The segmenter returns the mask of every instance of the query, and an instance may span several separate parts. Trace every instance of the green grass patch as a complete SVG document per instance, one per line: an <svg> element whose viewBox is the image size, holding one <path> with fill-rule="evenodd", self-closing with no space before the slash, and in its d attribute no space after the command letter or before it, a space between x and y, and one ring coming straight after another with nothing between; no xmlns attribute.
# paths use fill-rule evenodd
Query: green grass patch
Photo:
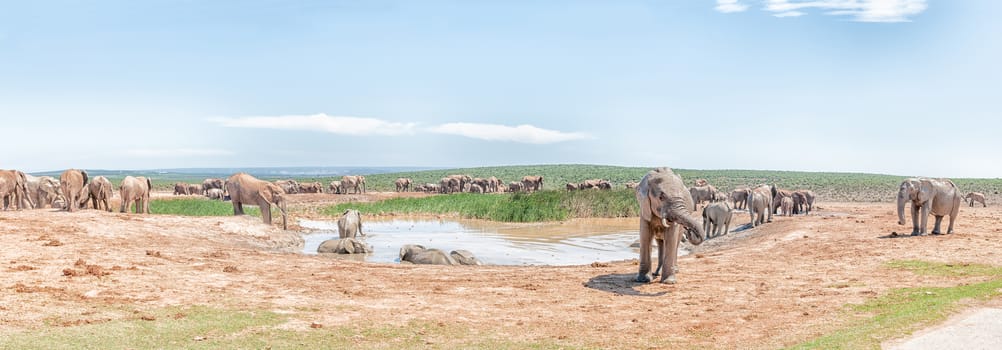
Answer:
<svg viewBox="0 0 1002 350"><path fill-rule="evenodd" d="M488 195L482 194L461 193L420 198L398 198L369 203L345 203L325 208L321 212L326 215L335 216L341 215L345 209L356 209L364 213L427 214L455 214L468 218L482 219L505 222L529 222L556 221L582 217L629 217L638 215L639 209L633 190L613 190L611 191L542 191L534 193L495 194Z"/></svg>
<svg viewBox="0 0 1002 350"><path fill-rule="evenodd" d="M959 301L971 299L986 300L1002 295L1002 268L985 265L971 264L947 264L917 261L897 261L886 264L890 268L908 270L917 274L947 276L984 276L991 279L985 282L951 287L925 287L894 289L889 294L859 305L847 306L847 313L866 316L859 320L851 322L844 328L816 339L789 348L792 349L879 349L881 342L908 335L915 331L943 321L960 307Z"/></svg>
<svg viewBox="0 0 1002 350"><path fill-rule="evenodd" d="M153 214L161 214L185 216L233 216L233 207L231 202L225 201L212 200L205 198L171 198L169 199L153 199L150 204L150 209ZM259 208L255 206L244 205L244 212L249 215L260 217L261 213ZM277 210L273 209L273 212L277 214Z"/></svg>
<svg viewBox="0 0 1002 350"><path fill-rule="evenodd" d="M292 316L261 310L226 310L200 306L190 307L172 307L146 312L116 311L122 319L87 325L62 327L51 326L29 331L0 331L0 347L15 349L323 349L344 349L353 348L376 349L563 349L576 348L547 341L539 342L522 342L506 340L498 336L471 331L465 327L425 321L413 321L403 325L385 325L312 328L304 331L284 329L277 327L289 321Z"/></svg>

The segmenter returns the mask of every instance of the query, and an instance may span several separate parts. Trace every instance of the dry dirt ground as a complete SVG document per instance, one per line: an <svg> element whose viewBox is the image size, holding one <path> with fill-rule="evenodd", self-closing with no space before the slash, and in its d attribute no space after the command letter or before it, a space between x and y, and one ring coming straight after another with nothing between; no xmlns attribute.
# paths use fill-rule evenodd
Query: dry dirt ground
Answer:
<svg viewBox="0 0 1002 350"><path fill-rule="evenodd" d="M973 281L972 277L923 276L884 267L885 262L910 259L930 261L1002 265L1002 207L962 208L954 235L889 238L892 232L910 232L910 227L897 225L893 203L819 203L817 212L807 217L776 217L773 224L737 231L696 248L695 253L681 258L677 285L635 284L636 261L626 261L567 267L461 266L424 266L364 263L294 253L302 246L300 234L263 225L254 217L193 218L158 215L133 215L87 210L71 213L49 209L0 212L0 331L60 327L107 320L89 318L94 305L126 306L141 309L180 305L267 309L293 314L293 321L283 326L308 332L314 322L331 328L343 325L401 325L413 321L441 322L508 339L611 348L670 346L722 348L774 348L801 342L835 329L846 303L860 303L896 288L912 286L950 286ZM300 197L294 204L304 209L329 197ZM59 325L44 325L47 319L77 320ZM733 219L740 226L749 221L743 212Z"/></svg>

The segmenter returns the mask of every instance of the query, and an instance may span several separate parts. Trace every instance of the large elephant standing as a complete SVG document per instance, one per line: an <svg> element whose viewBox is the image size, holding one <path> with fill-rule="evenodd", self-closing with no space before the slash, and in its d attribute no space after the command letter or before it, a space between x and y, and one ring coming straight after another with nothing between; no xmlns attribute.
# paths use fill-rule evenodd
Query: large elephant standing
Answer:
<svg viewBox="0 0 1002 350"><path fill-rule="evenodd" d="M176 195L187 195L192 194L188 185L189 184L178 182L180 183L175 183L174 187L174 191L173 194Z"/></svg>
<svg viewBox="0 0 1002 350"><path fill-rule="evenodd" d="M34 208L34 204L29 196L29 192L27 186L28 182L26 173L16 170L0 170L0 195L3 199L3 206L6 211L11 202L15 202L18 210Z"/></svg>
<svg viewBox="0 0 1002 350"><path fill-rule="evenodd" d="M726 235L729 230L729 226L732 215L730 206L728 205L726 201L712 203L704 208L702 213L704 230L708 239L712 237L716 237L722 234Z"/></svg>
<svg viewBox="0 0 1002 350"><path fill-rule="evenodd" d="M88 196L84 198L81 207L85 207L88 199L92 202L94 209L102 210L102 205L105 211L112 212L109 202L113 196L113 185L105 176L96 176L88 185Z"/></svg>
<svg viewBox="0 0 1002 350"><path fill-rule="evenodd" d="M362 222L360 212L353 209L346 209L342 216L337 222L339 238L343 239L348 238L356 238L357 235L366 236L362 230Z"/></svg>
<svg viewBox="0 0 1002 350"><path fill-rule="evenodd" d="M772 221L772 213L770 209L772 205L772 187L767 185L762 185L752 189L751 189L747 197L746 206L749 212L751 219L751 226L754 227L761 224ZM765 219L767 215L769 219Z"/></svg>
<svg viewBox="0 0 1002 350"><path fill-rule="evenodd" d="M55 201L61 197L61 188L58 180L48 176L37 177L26 174L28 196L34 205L34 208L43 208L47 205L53 205Z"/></svg>
<svg viewBox="0 0 1002 350"><path fill-rule="evenodd" d="M733 202L734 209L745 209L748 195L749 195L750 189L746 187L741 188L734 189L730 194L730 198Z"/></svg>
<svg viewBox="0 0 1002 350"><path fill-rule="evenodd" d="M348 193L349 190L353 191L353 193L365 193L365 181L363 176L353 176L347 175L342 177L341 182L343 193Z"/></svg>
<svg viewBox="0 0 1002 350"><path fill-rule="evenodd" d="M331 181L329 185L329 193L334 194L342 194L343 192L342 182L340 181Z"/></svg>
<svg viewBox="0 0 1002 350"><path fill-rule="evenodd" d="M776 214L781 205L784 198L793 198L793 191L787 190L779 189L774 186L770 189L773 196L772 202L772 206L770 207L770 211L772 214Z"/></svg>
<svg viewBox="0 0 1002 350"><path fill-rule="evenodd" d="M188 184L188 194L195 195L200 195L207 192L203 190L203 185L199 184Z"/></svg>
<svg viewBox="0 0 1002 350"><path fill-rule="evenodd" d="M150 179L143 177L138 177L126 176L121 182L119 191L120 191L121 202L119 212L126 213L133 203L135 203L135 213L139 214L141 213L150 214L150 192L152 189L152 184Z"/></svg>
<svg viewBox="0 0 1002 350"><path fill-rule="evenodd" d="M543 176L524 176L521 181L523 185L524 190L528 192L540 191L543 187L543 180L544 182Z"/></svg>
<svg viewBox="0 0 1002 350"><path fill-rule="evenodd" d="M199 194L203 194L210 189L215 188L221 189L225 191L225 184L223 179L217 178L208 178L203 181L201 190L203 191Z"/></svg>
<svg viewBox="0 0 1002 350"><path fill-rule="evenodd" d="M912 236L926 234L928 215L932 214L936 217L932 234L941 234L940 226L943 216L950 215L947 233L952 233L955 220L958 214L961 201L961 195L956 185L948 179L914 178L907 178L900 184L897 200L897 205L899 221L899 225L905 225L905 204L910 201L913 226ZM921 216L921 226L919 221Z"/></svg>
<svg viewBox="0 0 1002 350"><path fill-rule="evenodd" d="M410 178L399 178L394 181L395 187L397 192L408 192L410 189L410 187L413 182Z"/></svg>
<svg viewBox="0 0 1002 350"><path fill-rule="evenodd" d="M500 191L500 186L502 186L503 182L497 178L493 176L492 176L487 179L488 181L488 191L486 192L490 192L495 193Z"/></svg>
<svg viewBox="0 0 1002 350"><path fill-rule="evenodd" d="M65 201L65 206L67 211L72 212L76 210L80 202L80 198L85 195L84 186L88 184L89 180L87 173L84 170L70 169L61 173L60 180L62 190Z"/></svg>
<svg viewBox="0 0 1002 350"><path fill-rule="evenodd" d="M704 202L713 202L717 192L716 188L711 185L707 185L703 186L696 186L689 188L690 195L694 203L694 206L691 211L695 211L697 206L701 205Z"/></svg>
<svg viewBox="0 0 1002 350"><path fill-rule="evenodd" d="M650 272L651 266L651 248L652 240L658 240L658 269L661 273L661 283L675 283L678 246L680 239L679 228L684 228L686 237L691 244L697 245L702 243L704 235L703 229L690 215L694 207L692 198L680 176L674 174L670 168L664 167L651 170L642 179L637 189L636 197L640 205L640 264L636 282L651 282Z"/></svg>
<svg viewBox="0 0 1002 350"><path fill-rule="evenodd" d="M287 218L286 203L283 196L284 192L279 186L267 181L257 179L250 175L245 173L238 173L231 176L226 182L227 192L229 193L234 210L234 215L244 215L243 204L255 205L260 208L263 221L266 224L271 225L272 221L272 216L271 209L272 205L277 206L281 213L283 229L287 229Z"/></svg>

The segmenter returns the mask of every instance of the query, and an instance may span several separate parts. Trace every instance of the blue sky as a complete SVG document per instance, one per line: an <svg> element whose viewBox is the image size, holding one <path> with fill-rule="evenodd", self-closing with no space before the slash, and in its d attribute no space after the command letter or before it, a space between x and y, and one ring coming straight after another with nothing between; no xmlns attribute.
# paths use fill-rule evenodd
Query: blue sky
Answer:
<svg viewBox="0 0 1002 350"><path fill-rule="evenodd" d="M72 167L126 169L192 167L329 166L477 166L554 163L582 163L710 169L758 169L865 172L954 177L1001 177L1002 131L1002 22L996 20L1002 1L845 0L552 1L0 1L0 120L7 147L0 154L0 167L39 171Z"/></svg>

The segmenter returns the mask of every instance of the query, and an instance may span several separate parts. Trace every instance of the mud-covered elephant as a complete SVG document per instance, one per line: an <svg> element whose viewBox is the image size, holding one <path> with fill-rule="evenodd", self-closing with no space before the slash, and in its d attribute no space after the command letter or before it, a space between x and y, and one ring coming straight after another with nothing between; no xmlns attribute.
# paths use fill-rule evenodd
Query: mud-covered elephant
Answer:
<svg viewBox="0 0 1002 350"><path fill-rule="evenodd" d="M985 195L981 193L977 192L971 192L966 195L962 198L966 201L969 201L969 206L974 208L974 203L977 202L983 205L983 207L986 207Z"/></svg>
<svg viewBox="0 0 1002 350"><path fill-rule="evenodd" d="M487 179L481 178L474 178L470 181L471 189L470 189L472 192L472 185L478 185L481 189L482 192L489 192L489 182Z"/></svg>
<svg viewBox="0 0 1002 350"><path fill-rule="evenodd" d="M579 185L574 183L568 183L565 185L565 189L568 191L574 191L579 189Z"/></svg>
<svg viewBox="0 0 1002 350"><path fill-rule="evenodd" d="M703 226L707 239L719 236L722 234L726 235L729 231L729 227L732 217L731 208L726 201L720 201L708 205L704 208L702 213L703 221Z"/></svg>
<svg viewBox="0 0 1002 350"><path fill-rule="evenodd" d="M357 235L366 236L365 235L362 229L362 221L360 212L353 209L346 209L337 222L339 237L343 239L346 238L356 238Z"/></svg>
<svg viewBox="0 0 1002 350"><path fill-rule="evenodd" d="M430 249L420 245L412 244L408 244L401 247L399 254L401 264L402 263L407 262L415 264L449 265L458 265L459 263L448 254L441 250L432 248Z"/></svg>
<svg viewBox="0 0 1002 350"><path fill-rule="evenodd" d="M302 183L298 184L299 193L323 193L323 187L321 183L317 182L310 182L306 183Z"/></svg>
<svg viewBox="0 0 1002 350"><path fill-rule="evenodd" d="M524 189L523 183L519 182L510 182L508 185L508 191L511 192L520 192Z"/></svg>
<svg viewBox="0 0 1002 350"><path fill-rule="evenodd" d="M636 192L636 197L640 207L640 264L636 282L651 282L651 244L655 239L658 244L658 267L655 273L661 272L661 283L675 283L678 248L681 237L679 230L684 228L684 235L692 245L698 245L702 243L705 231L690 214L693 210L694 206L691 196L680 176L676 175L670 168L664 167L651 170L642 178Z"/></svg>
<svg viewBox="0 0 1002 350"><path fill-rule="evenodd" d="M495 192L500 192L500 188L504 183L496 177L492 176L487 179L488 181L488 192L497 193Z"/></svg>
<svg viewBox="0 0 1002 350"><path fill-rule="evenodd" d="M225 194L223 190L214 188L207 191L206 192L205 196L210 199L215 200L225 200Z"/></svg>
<svg viewBox="0 0 1002 350"><path fill-rule="evenodd" d="M61 196L61 188L58 180L48 176L37 177L26 174L28 196L34 205L34 208L45 208L46 205L53 205Z"/></svg>
<svg viewBox="0 0 1002 350"><path fill-rule="evenodd" d="M395 189L396 187L396 192L406 192L410 191L410 187L413 182L410 178L399 178L394 181Z"/></svg>
<svg viewBox="0 0 1002 350"><path fill-rule="evenodd" d="M771 192L773 196L772 202L772 206L770 208L770 212L773 214L777 214L780 207L784 198L788 197L792 199L793 195L793 191L789 190L780 189L772 185Z"/></svg>
<svg viewBox="0 0 1002 350"><path fill-rule="evenodd" d="M150 192L152 189L152 181L144 177L138 177L126 176L121 182L119 191L121 199L121 203L119 212L126 213L131 208L133 203L135 204L135 213L139 214L141 213L150 214Z"/></svg>
<svg viewBox="0 0 1002 350"><path fill-rule="evenodd" d="M794 204L793 197L782 197L780 204L782 215L787 216L792 216L794 213Z"/></svg>
<svg viewBox="0 0 1002 350"><path fill-rule="evenodd" d="M772 187L767 185L761 185L750 190L746 202L746 206L749 212L752 227L772 221L772 213L770 209L772 206Z"/></svg>
<svg viewBox="0 0 1002 350"><path fill-rule="evenodd" d="M188 193L192 195L201 195L207 192L203 190L203 185L199 184L188 184Z"/></svg>
<svg viewBox="0 0 1002 350"><path fill-rule="evenodd" d="M334 194L341 194L343 193L342 186L342 182L340 181L331 181L329 185L329 193Z"/></svg>
<svg viewBox="0 0 1002 350"><path fill-rule="evenodd" d="M961 201L961 195L956 185L950 179L936 179L920 177L921 178L909 178L904 180L899 187L897 199L897 208L899 220L899 225L905 225L905 204L910 202L913 225L913 236L925 234L929 214L935 215L933 234L940 234L941 222L944 216L949 215L949 225L947 230L948 234L953 232L954 223L958 214Z"/></svg>
<svg viewBox="0 0 1002 350"><path fill-rule="evenodd" d="M347 175L341 177L341 185L342 193L346 194L350 191L355 194L359 193L363 193L363 183L359 176L355 176Z"/></svg>
<svg viewBox="0 0 1002 350"><path fill-rule="evenodd" d="M60 178L60 182L63 195L65 199L65 207L67 211L72 212L77 210L82 196L86 196L85 187L89 182L89 179L86 170L70 169L61 173Z"/></svg>
<svg viewBox="0 0 1002 350"><path fill-rule="evenodd" d="M188 195L193 193L190 193L190 189L188 184L179 182L174 184L174 189L173 194L176 195Z"/></svg>
<svg viewBox="0 0 1002 350"><path fill-rule="evenodd" d="M347 254L365 254L372 253L373 249L371 245L368 245L354 238L343 238L339 239L326 240L318 246L317 252L320 253Z"/></svg>
<svg viewBox="0 0 1002 350"><path fill-rule="evenodd" d="M295 194L300 193L300 189L301 189L300 185L297 181L290 179L285 180L276 180L274 183L278 186L287 194Z"/></svg>
<svg viewBox="0 0 1002 350"><path fill-rule="evenodd" d="M523 176L521 183L522 183L525 191L529 192L533 192L541 190L543 186L544 177L540 175L538 176Z"/></svg>
<svg viewBox="0 0 1002 350"><path fill-rule="evenodd" d="M246 173L236 173L228 178L226 182L226 189L229 194L234 210L234 215L244 215L243 204L259 206L261 213L263 222L268 225L272 224L272 216L271 209L273 205L279 209L282 219L282 228L287 230L287 214L285 196L285 192L277 185L268 181L260 180Z"/></svg>
<svg viewBox="0 0 1002 350"><path fill-rule="evenodd" d="M113 185L105 176L97 176L87 185L88 191L87 189L88 194L81 205L81 207L85 207L88 199L90 200L94 209L101 210L105 210L109 212L113 212L110 202L113 196Z"/></svg>
<svg viewBox="0 0 1002 350"><path fill-rule="evenodd" d="M27 175L21 171L15 170L0 170L0 195L3 199L3 206L5 210L11 205L15 205L18 210L27 209L32 209L34 204L29 196Z"/></svg>
<svg viewBox="0 0 1002 350"><path fill-rule="evenodd" d="M203 181L201 190L203 191L198 194L204 194L204 192L210 190L208 189L217 188L221 189L225 191L225 183L223 179L217 178L208 178Z"/></svg>
<svg viewBox="0 0 1002 350"><path fill-rule="evenodd" d="M717 192L716 188L711 185L707 185L705 186L696 186L689 188L689 192L694 204L692 211L695 211L697 206L701 205L704 202L713 202L714 197Z"/></svg>
<svg viewBox="0 0 1002 350"><path fill-rule="evenodd" d="M449 255L460 265L482 265L483 263L477 258L471 252L467 250L452 250Z"/></svg>
<svg viewBox="0 0 1002 350"><path fill-rule="evenodd" d="M732 191L729 196L733 204L734 209L745 209L748 196L751 188L743 187L742 188L738 188Z"/></svg>

